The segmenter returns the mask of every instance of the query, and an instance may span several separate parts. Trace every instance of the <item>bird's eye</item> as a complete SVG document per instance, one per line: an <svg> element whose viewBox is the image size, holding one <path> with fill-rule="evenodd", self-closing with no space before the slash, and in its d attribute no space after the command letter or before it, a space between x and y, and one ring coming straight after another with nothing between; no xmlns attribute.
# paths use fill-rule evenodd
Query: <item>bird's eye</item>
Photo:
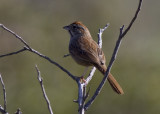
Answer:
<svg viewBox="0 0 160 114"><path fill-rule="evenodd" d="M78 27L75 25L73 25L73 29L76 29Z"/></svg>

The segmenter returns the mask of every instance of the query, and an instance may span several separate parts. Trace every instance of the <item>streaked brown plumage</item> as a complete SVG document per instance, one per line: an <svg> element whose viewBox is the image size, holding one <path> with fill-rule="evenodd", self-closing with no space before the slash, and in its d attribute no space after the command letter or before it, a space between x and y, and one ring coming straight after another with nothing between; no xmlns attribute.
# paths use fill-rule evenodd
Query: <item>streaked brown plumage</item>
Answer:
<svg viewBox="0 0 160 114"><path fill-rule="evenodd" d="M87 27L80 22L78 21L75 22L69 25L64 27L64 29L68 30L70 34L71 38L70 39L69 47L69 51L73 59L79 64L85 66L94 66L104 75L106 71L107 68L105 64L105 57L103 52L99 47L97 43L93 40L91 35ZM123 94L124 93L121 87L112 75L113 74L109 73L108 78L108 80L113 90L119 94Z"/></svg>

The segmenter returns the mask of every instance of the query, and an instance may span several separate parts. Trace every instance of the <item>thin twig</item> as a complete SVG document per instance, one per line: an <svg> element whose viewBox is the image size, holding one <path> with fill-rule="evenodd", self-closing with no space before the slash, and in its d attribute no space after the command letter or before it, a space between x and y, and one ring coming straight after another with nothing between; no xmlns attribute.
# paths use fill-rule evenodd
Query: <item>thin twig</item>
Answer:
<svg viewBox="0 0 160 114"><path fill-rule="evenodd" d="M85 81L86 81L85 83L86 87L91 80L96 70L96 67L93 67L90 72L89 75Z"/></svg>
<svg viewBox="0 0 160 114"><path fill-rule="evenodd" d="M24 48L15 52L13 52L6 54L0 55L0 57L3 57L12 55L20 53L27 50L25 49L27 48Z"/></svg>
<svg viewBox="0 0 160 114"><path fill-rule="evenodd" d="M6 94L5 85L2 78L1 73L0 76L0 81L2 85L3 89L4 102L4 110L6 113L6 107L7 109L6 105L7 106Z"/></svg>
<svg viewBox="0 0 160 114"><path fill-rule="evenodd" d="M107 70L104 77L101 82L97 89L96 90L94 94L91 98L86 104L84 107L86 111L89 107L94 101L97 96L100 92L104 85L107 79L107 77L115 60L116 58L116 56L118 52L118 50L120 46L122 38L124 37L129 30L136 19L141 7L142 1L143 0L139 0L139 3L137 11L136 10L135 16L134 16L126 30L123 32L124 24L120 29L120 33L118 39L116 43L116 45L113 52L111 59L107 68Z"/></svg>
<svg viewBox="0 0 160 114"><path fill-rule="evenodd" d="M54 114L53 113L50 102L45 91L44 85L43 84L43 80L41 76L40 72L37 66L37 64L35 67L37 71L37 78L41 86L42 91L43 93L43 95L46 101L50 114Z"/></svg>
<svg viewBox="0 0 160 114"><path fill-rule="evenodd" d="M142 4L143 0L139 0L139 4L135 14L131 21L129 25L126 29L121 36L122 39L130 29L133 24L135 21L141 9Z"/></svg>
<svg viewBox="0 0 160 114"><path fill-rule="evenodd" d="M109 23L107 23L105 27L102 29L101 28L99 29L98 38L98 44L101 49L102 47L102 35L105 30L109 27Z"/></svg>

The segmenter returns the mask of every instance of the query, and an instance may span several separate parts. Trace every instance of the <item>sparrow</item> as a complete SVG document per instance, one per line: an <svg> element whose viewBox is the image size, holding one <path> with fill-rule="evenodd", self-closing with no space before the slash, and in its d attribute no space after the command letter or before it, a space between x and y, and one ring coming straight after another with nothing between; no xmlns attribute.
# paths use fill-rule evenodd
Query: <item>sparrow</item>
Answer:
<svg viewBox="0 0 160 114"><path fill-rule="evenodd" d="M65 29L69 32L70 36L69 48L69 52L72 57L75 61L75 62L79 64L87 67L90 66L95 66L104 76L107 69L107 67L105 63L106 61L105 56L102 50L97 43L93 40L91 35L88 29L82 22L76 21L69 25L62 27ZM120 94L124 94L123 90L111 73L109 73L107 79L112 88L116 93Z"/></svg>

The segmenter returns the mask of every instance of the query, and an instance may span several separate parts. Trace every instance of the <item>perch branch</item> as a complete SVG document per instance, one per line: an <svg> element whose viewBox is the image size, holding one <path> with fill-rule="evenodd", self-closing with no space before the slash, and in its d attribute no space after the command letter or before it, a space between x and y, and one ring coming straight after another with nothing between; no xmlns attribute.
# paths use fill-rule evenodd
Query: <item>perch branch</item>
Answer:
<svg viewBox="0 0 160 114"><path fill-rule="evenodd" d="M41 76L40 72L37 66L37 64L35 67L37 71L37 78L40 84L43 94L44 97L46 101L48 108L48 109L50 113L50 114L54 114L53 113L50 102L45 91L44 85L43 84L43 80Z"/></svg>
<svg viewBox="0 0 160 114"><path fill-rule="evenodd" d="M93 67L90 72L89 75L86 80L85 84L88 85L88 84L91 80L96 70L96 67Z"/></svg>
<svg viewBox="0 0 160 114"><path fill-rule="evenodd" d="M120 33L118 39L116 43L116 45L113 52L111 59L107 68L107 70L104 77L101 82L97 89L96 90L94 94L89 101L85 104L84 108L85 108L86 111L89 107L94 101L97 96L100 92L106 81L109 73L114 62L116 58L116 56L118 52L118 50L120 46L122 39L130 29L136 19L141 7L142 1L143 0L139 0L139 4L136 12L135 15L131 21L129 25L125 31L123 33L124 25L120 28Z"/></svg>

